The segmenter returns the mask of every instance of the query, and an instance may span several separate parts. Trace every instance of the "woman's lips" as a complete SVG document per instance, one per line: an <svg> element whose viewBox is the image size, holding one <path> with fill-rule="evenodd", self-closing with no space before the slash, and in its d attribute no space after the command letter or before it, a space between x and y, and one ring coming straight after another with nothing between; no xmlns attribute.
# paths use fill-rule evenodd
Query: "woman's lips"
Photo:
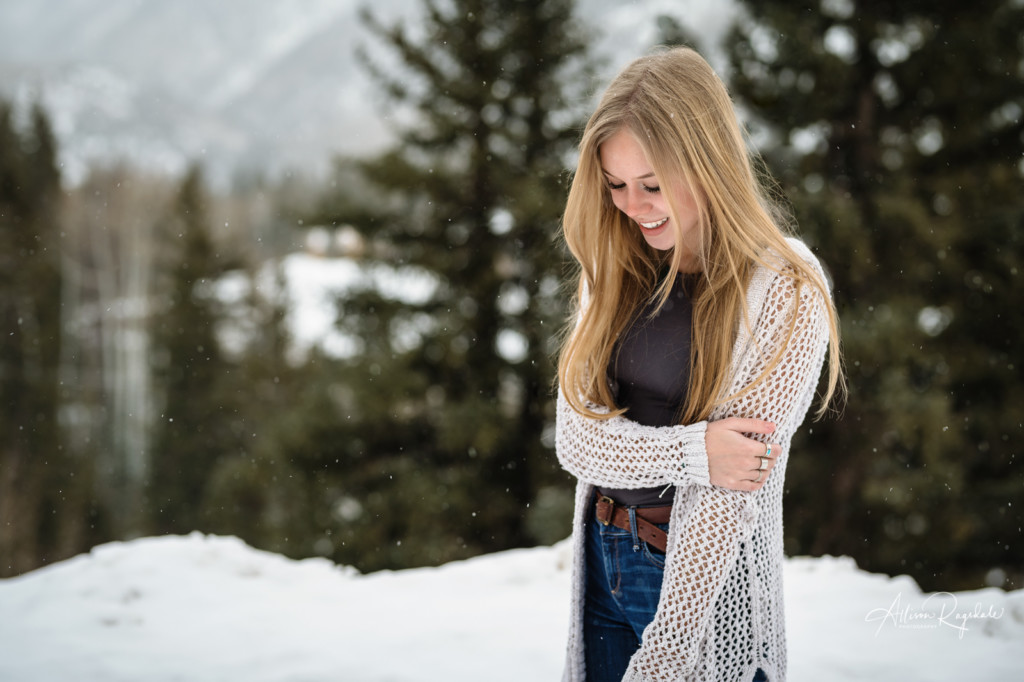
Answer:
<svg viewBox="0 0 1024 682"><path fill-rule="evenodd" d="M659 220L651 222L646 222L636 221L644 228L650 230L656 229L662 226L668 220L668 216Z"/></svg>

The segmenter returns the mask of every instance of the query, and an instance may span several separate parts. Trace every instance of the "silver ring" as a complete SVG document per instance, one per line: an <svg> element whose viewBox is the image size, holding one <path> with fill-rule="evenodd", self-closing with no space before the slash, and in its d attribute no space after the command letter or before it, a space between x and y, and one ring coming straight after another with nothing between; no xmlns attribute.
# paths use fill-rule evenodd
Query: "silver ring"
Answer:
<svg viewBox="0 0 1024 682"><path fill-rule="evenodd" d="M764 471L762 470L766 470L768 465L768 461L769 461L767 457L762 456L761 458L760 456L761 464L759 470Z"/></svg>
<svg viewBox="0 0 1024 682"><path fill-rule="evenodd" d="M762 457L768 458L772 457L771 456L771 451L772 453L771 445L767 443L765 443L766 449L765 455Z"/></svg>
<svg viewBox="0 0 1024 682"><path fill-rule="evenodd" d="M758 478L753 482L758 483L762 481L764 475L764 471L760 469Z"/></svg>

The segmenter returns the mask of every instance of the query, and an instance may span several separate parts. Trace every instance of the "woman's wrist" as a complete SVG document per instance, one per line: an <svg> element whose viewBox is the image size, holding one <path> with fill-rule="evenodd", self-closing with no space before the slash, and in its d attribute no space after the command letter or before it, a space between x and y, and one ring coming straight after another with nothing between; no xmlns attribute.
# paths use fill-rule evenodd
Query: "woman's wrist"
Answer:
<svg viewBox="0 0 1024 682"><path fill-rule="evenodd" d="M690 425L680 430L683 443L683 453L682 464L685 470L679 472L680 478L684 477L701 486L710 486L710 471L706 443L707 421Z"/></svg>

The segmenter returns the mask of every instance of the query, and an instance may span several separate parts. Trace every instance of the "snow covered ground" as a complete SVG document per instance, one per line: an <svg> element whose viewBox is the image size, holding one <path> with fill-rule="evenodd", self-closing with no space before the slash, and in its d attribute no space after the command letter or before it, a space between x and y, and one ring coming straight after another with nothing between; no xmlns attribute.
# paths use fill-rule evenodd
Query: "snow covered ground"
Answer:
<svg viewBox="0 0 1024 682"><path fill-rule="evenodd" d="M568 544L498 553L439 567L364 575L321 559L296 561L249 547L236 538L194 535L142 539L99 546L88 554L0 583L0 679L4 682L204 682L208 681L285 682L482 682L559 680L568 610ZM790 649L789 679L795 682L947 680L1020 680L1024 649L1024 590L1007 593L995 589L925 596L908 577L891 578L859 571L849 558L788 559L785 571Z"/></svg>

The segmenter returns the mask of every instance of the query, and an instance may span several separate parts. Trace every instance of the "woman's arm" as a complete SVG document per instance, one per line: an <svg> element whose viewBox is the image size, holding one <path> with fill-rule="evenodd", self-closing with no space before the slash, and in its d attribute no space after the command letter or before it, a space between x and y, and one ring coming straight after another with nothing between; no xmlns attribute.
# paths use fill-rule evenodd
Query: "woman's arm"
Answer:
<svg viewBox="0 0 1024 682"><path fill-rule="evenodd" d="M559 389L557 405L556 436L556 452L562 466L579 479L597 486L629 489L670 485L717 485L736 490L756 490L762 486L777 459L771 459L760 482L754 482L757 474L754 470L765 451L764 445L747 437L744 433L771 434L775 426L765 420L730 418L710 423L703 421L692 425L664 427L643 426L620 416L603 420L587 418L573 410Z"/></svg>
<svg viewBox="0 0 1024 682"><path fill-rule="evenodd" d="M699 488L676 498L660 603L655 617L644 633L642 646L632 658L625 680L678 680L692 674L699 649L714 619L745 618L745 600L753 595L732 595L738 601L719 614L713 611L743 543L750 543L759 510L766 496L781 496L781 480L775 479L773 484L754 494L714 488ZM819 294L807 285L798 290L792 278L781 274L772 281L754 330L754 338L736 364L738 381L733 384L743 386L761 375L795 325L778 365L752 390L719 409L715 414L766 419L778 425L777 438L786 444L807 413L821 369L828 338L826 305ZM781 542L781 538L771 538L769 542Z"/></svg>
<svg viewBox="0 0 1024 682"><path fill-rule="evenodd" d="M708 486L708 463L704 439L707 422L684 426L662 427L646 427L619 416L603 420L584 417L573 409L559 388L556 421L556 452L561 466L581 480L600 487L634 489L692 482Z"/></svg>

